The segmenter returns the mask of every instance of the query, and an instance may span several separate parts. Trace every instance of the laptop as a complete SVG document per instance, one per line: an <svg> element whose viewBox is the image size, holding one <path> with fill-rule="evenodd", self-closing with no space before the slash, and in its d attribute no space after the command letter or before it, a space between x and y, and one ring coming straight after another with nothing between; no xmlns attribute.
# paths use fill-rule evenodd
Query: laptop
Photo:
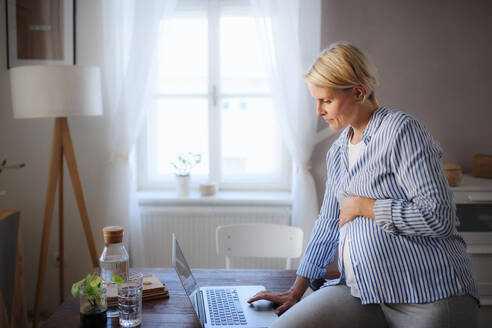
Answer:
<svg viewBox="0 0 492 328"><path fill-rule="evenodd" d="M186 293L189 298L198 317L203 327L237 328L242 327L268 327L278 318L272 308L266 309L258 309L248 303L247 300L258 292L265 289L264 286L222 286L200 287L194 278L177 240L173 232L172 262L177 274L180 279Z"/></svg>

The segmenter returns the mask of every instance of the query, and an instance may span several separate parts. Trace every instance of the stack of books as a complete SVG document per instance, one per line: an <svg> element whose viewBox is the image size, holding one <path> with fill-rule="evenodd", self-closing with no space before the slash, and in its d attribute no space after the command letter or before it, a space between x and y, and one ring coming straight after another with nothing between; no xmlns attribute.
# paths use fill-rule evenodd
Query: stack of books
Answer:
<svg viewBox="0 0 492 328"><path fill-rule="evenodd" d="M162 298L168 298L169 294L168 291L161 281L153 274L149 275L145 275L143 278L143 282L142 301L151 300ZM118 290L117 284L114 283L107 286L107 300L108 306L117 305L118 303Z"/></svg>

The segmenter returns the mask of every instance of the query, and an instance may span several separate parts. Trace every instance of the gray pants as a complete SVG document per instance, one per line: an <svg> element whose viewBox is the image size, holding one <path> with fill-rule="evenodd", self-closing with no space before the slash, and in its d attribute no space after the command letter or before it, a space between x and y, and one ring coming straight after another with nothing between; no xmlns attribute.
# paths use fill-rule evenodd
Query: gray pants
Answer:
<svg viewBox="0 0 492 328"><path fill-rule="evenodd" d="M360 299L352 296L349 288L344 285L339 285L322 288L303 299L287 311L283 313L271 327L280 328L287 328L350 327L416 327L421 328L430 327L435 328L444 327L448 328L455 327L461 327L472 328L477 327L478 305L474 298L468 295L456 296L440 300L432 303L418 304L374 304L362 305Z"/></svg>

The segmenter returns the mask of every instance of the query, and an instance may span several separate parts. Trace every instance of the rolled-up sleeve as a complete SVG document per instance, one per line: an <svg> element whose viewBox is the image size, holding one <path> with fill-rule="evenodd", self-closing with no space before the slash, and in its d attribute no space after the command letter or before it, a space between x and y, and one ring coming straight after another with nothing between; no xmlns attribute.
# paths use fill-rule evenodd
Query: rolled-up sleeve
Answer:
<svg viewBox="0 0 492 328"><path fill-rule="evenodd" d="M447 237L452 233L457 220L451 191L445 178L441 163L442 149L427 130L416 119L408 119L396 135L391 157L397 180L406 194L406 199L377 199L374 206L375 222L383 230L393 234L426 236L435 237Z"/></svg>
<svg viewBox="0 0 492 328"><path fill-rule="evenodd" d="M335 157L339 154L335 154L338 148L334 144L327 155L328 179L327 179L325 192L319 216L315 223L315 225L305 252L297 271L297 275L311 279L316 279L321 277L325 274L327 266L333 261L335 252L339 239L339 206L334 188L334 182L336 179L338 167L335 162Z"/></svg>

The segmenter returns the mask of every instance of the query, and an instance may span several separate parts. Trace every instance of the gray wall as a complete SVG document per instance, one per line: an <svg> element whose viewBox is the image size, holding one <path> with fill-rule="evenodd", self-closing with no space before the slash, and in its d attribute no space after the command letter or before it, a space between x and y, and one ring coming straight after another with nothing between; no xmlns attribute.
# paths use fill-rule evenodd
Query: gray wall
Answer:
<svg viewBox="0 0 492 328"><path fill-rule="evenodd" d="M420 120L440 143L444 151L443 161L460 164L466 172L470 172L473 155L477 153L492 154L492 36L492 0L436 0L432 1L418 0L411 1L397 0L323 0L322 32L322 48L327 47L332 41L345 40L360 46L372 58L379 70L380 86L376 93L379 104L406 112ZM324 181L326 174L325 155L334 138L332 138L317 145L312 158L319 199L324 191Z"/></svg>

